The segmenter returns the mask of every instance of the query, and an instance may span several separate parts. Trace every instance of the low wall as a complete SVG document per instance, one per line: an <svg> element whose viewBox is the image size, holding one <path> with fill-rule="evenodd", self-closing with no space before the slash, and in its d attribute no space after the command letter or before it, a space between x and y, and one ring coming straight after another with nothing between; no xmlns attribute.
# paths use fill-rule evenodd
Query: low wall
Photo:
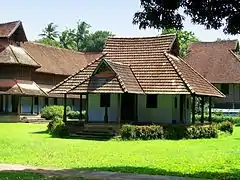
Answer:
<svg viewBox="0 0 240 180"><path fill-rule="evenodd" d="M0 115L0 123L7 123L5 122L9 123L18 122L20 121L20 116L18 115Z"/></svg>

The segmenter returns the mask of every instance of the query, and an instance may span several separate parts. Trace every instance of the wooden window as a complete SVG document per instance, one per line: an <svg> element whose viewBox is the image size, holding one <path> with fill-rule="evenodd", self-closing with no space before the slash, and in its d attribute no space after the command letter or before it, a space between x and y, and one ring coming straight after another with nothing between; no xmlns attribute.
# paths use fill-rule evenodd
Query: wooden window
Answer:
<svg viewBox="0 0 240 180"><path fill-rule="evenodd" d="M178 106L178 101L177 97L174 98L174 103L176 109Z"/></svg>
<svg viewBox="0 0 240 180"><path fill-rule="evenodd" d="M38 97L34 97L34 105L38 105Z"/></svg>
<svg viewBox="0 0 240 180"><path fill-rule="evenodd" d="M48 98L45 98L44 101L45 106L48 106L49 104Z"/></svg>
<svg viewBox="0 0 240 180"><path fill-rule="evenodd" d="M100 107L110 107L110 94L108 93L104 93L100 94Z"/></svg>
<svg viewBox="0 0 240 180"><path fill-rule="evenodd" d="M157 95L155 94L148 94L146 97L146 108L157 108Z"/></svg>
<svg viewBox="0 0 240 180"><path fill-rule="evenodd" d="M221 92L225 94L225 95L229 95L229 84L221 84Z"/></svg>
<svg viewBox="0 0 240 180"><path fill-rule="evenodd" d="M54 98L54 105L55 105L59 104L57 102L57 98Z"/></svg>

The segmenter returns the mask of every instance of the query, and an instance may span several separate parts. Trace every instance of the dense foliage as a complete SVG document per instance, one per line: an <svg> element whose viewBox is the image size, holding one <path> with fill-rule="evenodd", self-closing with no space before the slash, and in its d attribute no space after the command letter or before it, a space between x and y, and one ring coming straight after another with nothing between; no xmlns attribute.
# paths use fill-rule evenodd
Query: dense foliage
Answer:
<svg viewBox="0 0 240 180"><path fill-rule="evenodd" d="M78 111L69 111L67 115L69 119L85 119L85 111L82 111L82 117L80 117L80 112Z"/></svg>
<svg viewBox="0 0 240 180"><path fill-rule="evenodd" d="M231 122L227 121L217 124L217 128L221 131L230 133L231 135L233 132L233 124Z"/></svg>
<svg viewBox="0 0 240 180"><path fill-rule="evenodd" d="M231 122L233 124L240 124L240 116L233 116L219 115L213 114L212 117L212 122L215 123L219 123L227 121ZM201 115L197 114L199 115L195 115L196 119L196 121L199 121L200 123L201 119ZM207 122L208 120L208 115L205 115L204 117L204 121Z"/></svg>
<svg viewBox="0 0 240 180"><path fill-rule="evenodd" d="M162 34L176 34L177 36L177 40L178 38L180 53L180 57L183 57L187 55L188 50L188 46L192 43L198 41L197 37L195 36L193 32L189 31L191 32L180 30L178 30L174 28L170 29L163 29Z"/></svg>
<svg viewBox="0 0 240 180"><path fill-rule="evenodd" d="M100 52L103 50L105 42L108 37L113 36L112 32L107 31L103 31L99 30L94 32L90 32L90 28L91 26L87 23L83 21L78 21L76 27L76 28L71 29L67 29L61 32L57 31L58 26L53 23L49 23L43 30L42 34L39 35L43 38L38 40L37 41L37 42L49 45L51 46L64 48L78 51L89 52Z"/></svg>
<svg viewBox="0 0 240 180"><path fill-rule="evenodd" d="M165 0L140 0L142 9L140 11L136 12L133 19L133 23L139 25L139 28L143 28L150 27L158 29L168 28L174 28L179 29L183 28L183 20L185 19L183 14L190 16L192 22L197 24L204 25L208 29L218 29L224 26L224 32L235 35L240 33L240 21L239 23L240 15L240 5L239 0L230 0L226 1L222 0L217 0L213 1L209 0L203 0L199 1L193 0L171 0L173 1Z"/></svg>
<svg viewBox="0 0 240 180"><path fill-rule="evenodd" d="M68 133L68 129L67 127L61 118L57 118L49 122L48 127L47 125L48 131L52 136L57 137L64 137L68 136L69 132Z"/></svg>
<svg viewBox="0 0 240 180"><path fill-rule="evenodd" d="M64 110L64 106L54 105L50 105L52 106L47 106L42 109L41 116L42 117L48 120L53 120L59 118L63 118ZM67 113L71 111L71 109L68 105L67 108Z"/></svg>
<svg viewBox="0 0 240 180"><path fill-rule="evenodd" d="M120 135L122 139L128 140L135 139L133 140L140 139L144 140L159 139L184 139L182 138L189 139L212 138L214 138L218 137L217 127L213 125L194 125L190 126L178 125L170 126L150 125L143 126L131 125L123 125L120 131Z"/></svg>

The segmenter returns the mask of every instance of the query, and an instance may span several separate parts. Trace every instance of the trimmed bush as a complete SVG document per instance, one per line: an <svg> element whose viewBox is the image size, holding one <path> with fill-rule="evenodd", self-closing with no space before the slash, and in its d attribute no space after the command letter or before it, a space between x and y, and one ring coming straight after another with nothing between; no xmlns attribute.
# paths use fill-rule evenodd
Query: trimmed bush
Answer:
<svg viewBox="0 0 240 180"><path fill-rule="evenodd" d="M62 119L58 118L55 119L49 122L48 126L47 126L49 134L53 135L51 136L60 137L64 137L68 136L68 129L64 123Z"/></svg>
<svg viewBox="0 0 240 180"><path fill-rule="evenodd" d="M48 120L53 120L57 118L63 118L64 110L64 106L53 105L51 106L47 106L42 109L41 117L42 117ZM68 105L67 110L67 112L71 111L71 109Z"/></svg>
<svg viewBox="0 0 240 180"><path fill-rule="evenodd" d="M187 126L181 125L165 126L165 127L158 125L141 126L133 125L123 125L121 129L120 130L120 135L122 139L129 140L133 139L134 140L140 139L144 140L157 139L171 139L173 140L186 138L187 139L211 138L215 138L218 137L218 132L216 126L212 125L197 125Z"/></svg>
<svg viewBox="0 0 240 180"><path fill-rule="evenodd" d="M217 128L221 131L230 133L231 135L233 132L233 124L231 122L227 121L225 122L224 122L217 124Z"/></svg>
<svg viewBox="0 0 240 180"><path fill-rule="evenodd" d="M80 117L80 112L78 111L69 111L68 114L68 118L71 119L79 119ZM82 111L82 115L81 119L85 119L85 111Z"/></svg>
<svg viewBox="0 0 240 180"><path fill-rule="evenodd" d="M240 124L240 117L238 116L224 116L212 115L212 122L217 123L225 122L228 121L232 123L233 124ZM201 119L201 115L196 115L195 118L196 116L196 121L199 121L200 123ZM204 121L207 122L208 120L208 115L205 115L204 117Z"/></svg>

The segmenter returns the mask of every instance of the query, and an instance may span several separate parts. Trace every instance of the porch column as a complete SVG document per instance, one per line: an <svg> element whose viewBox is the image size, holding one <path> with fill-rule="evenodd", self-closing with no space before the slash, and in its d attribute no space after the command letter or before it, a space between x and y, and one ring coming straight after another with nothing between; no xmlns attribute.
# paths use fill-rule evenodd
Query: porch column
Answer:
<svg viewBox="0 0 240 180"><path fill-rule="evenodd" d="M201 99L201 123L204 123L204 96L202 96Z"/></svg>
<svg viewBox="0 0 240 180"><path fill-rule="evenodd" d="M38 100L37 105L37 114L40 114L40 97L37 97L37 102Z"/></svg>
<svg viewBox="0 0 240 180"><path fill-rule="evenodd" d="M86 97L86 107L85 118L85 122L88 122L89 121L88 112L88 103L89 105L88 101L89 95L87 92Z"/></svg>
<svg viewBox="0 0 240 180"><path fill-rule="evenodd" d="M3 95L0 95L0 112L3 112Z"/></svg>
<svg viewBox="0 0 240 180"><path fill-rule="evenodd" d="M67 94L64 94L64 110L63 121L66 122L67 120Z"/></svg>
<svg viewBox="0 0 240 180"><path fill-rule="evenodd" d="M116 121L119 125L121 122L121 97L120 99L121 95L120 93L118 94L117 95L117 119Z"/></svg>
<svg viewBox="0 0 240 180"><path fill-rule="evenodd" d="M192 96L192 123L195 124L195 102L196 98L194 93Z"/></svg>
<svg viewBox="0 0 240 180"><path fill-rule="evenodd" d="M5 95L5 113L8 113L9 111L8 107L9 105L9 95Z"/></svg>
<svg viewBox="0 0 240 180"><path fill-rule="evenodd" d="M22 111L21 106L21 96L19 94L18 99L17 105L18 103L17 112L19 114L21 114Z"/></svg>
<svg viewBox="0 0 240 180"><path fill-rule="evenodd" d="M211 111L212 107L212 97L209 96L209 115L208 120L210 124L212 121L212 117L211 119L212 113Z"/></svg>
<svg viewBox="0 0 240 180"><path fill-rule="evenodd" d="M79 111L80 113L79 120L82 120L82 108L83 110L82 105L82 94L80 94L80 107Z"/></svg>
<svg viewBox="0 0 240 180"><path fill-rule="evenodd" d="M31 114L34 114L34 96L32 96L31 101Z"/></svg>

